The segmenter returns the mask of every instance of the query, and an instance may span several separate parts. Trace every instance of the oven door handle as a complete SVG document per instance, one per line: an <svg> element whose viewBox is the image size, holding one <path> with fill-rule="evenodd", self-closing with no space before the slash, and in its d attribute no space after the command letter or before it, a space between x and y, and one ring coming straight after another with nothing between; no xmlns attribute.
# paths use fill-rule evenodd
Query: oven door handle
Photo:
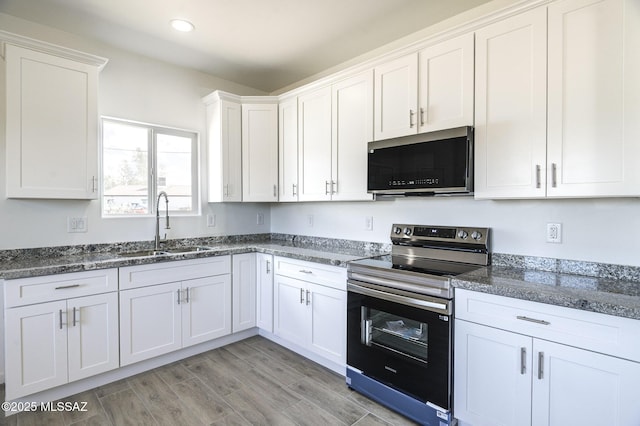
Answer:
<svg viewBox="0 0 640 426"><path fill-rule="evenodd" d="M450 301L444 300L441 302L437 301L432 298L428 300L417 295L413 297L395 294L365 286L359 283L349 280L347 282L347 289L348 291L389 301L425 310L447 315L451 315Z"/></svg>

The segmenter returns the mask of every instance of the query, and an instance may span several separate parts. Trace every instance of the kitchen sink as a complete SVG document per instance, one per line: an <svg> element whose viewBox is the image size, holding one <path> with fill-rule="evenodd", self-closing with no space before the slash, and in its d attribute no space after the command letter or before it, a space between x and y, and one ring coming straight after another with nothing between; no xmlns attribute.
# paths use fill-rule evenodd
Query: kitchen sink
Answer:
<svg viewBox="0 0 640 426"><path fill-rule="evenodd" d="M138 250L140 251L122 252L118 253L118 256L125 257L143 257L158 256L171 254L169 252L162 250Z"/></svg>
<svg viewBox="0 0 640 426"><path fill-rule="evenodd" d="M212 250L212 248L203 246L189 246L185 247L179 247L166 249L165 251L169 253L170 254L180 254L185 253L198 252Z"/></svg>

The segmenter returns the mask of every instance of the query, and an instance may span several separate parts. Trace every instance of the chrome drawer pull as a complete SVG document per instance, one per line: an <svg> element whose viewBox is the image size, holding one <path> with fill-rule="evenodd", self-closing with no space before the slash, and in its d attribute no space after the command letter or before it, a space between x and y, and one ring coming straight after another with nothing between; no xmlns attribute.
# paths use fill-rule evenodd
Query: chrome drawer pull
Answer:
<svg viewBox="0 0 640 426"><path fill-rule="evenodd" d="M547 321L533 318L531 318L524 316L519 316L515 317L519 320L521 320L531 322L538 324L545 325L550 325L551 323Z"/></svg>
<svg viewBox="0 0 640 426"><path fill-rule="evenodd" d="M302 269L304 270L299 270L300 273L308 274L312 274L313 272L309 270L306 270Z"/></svg>
<svg viewBox="0 0 640 426"><path fill-rule="evenodd" d="M63 286L55 287L55 290L66 289L80 287L80 284L73 284L71 285L67 285Z"/></svg>

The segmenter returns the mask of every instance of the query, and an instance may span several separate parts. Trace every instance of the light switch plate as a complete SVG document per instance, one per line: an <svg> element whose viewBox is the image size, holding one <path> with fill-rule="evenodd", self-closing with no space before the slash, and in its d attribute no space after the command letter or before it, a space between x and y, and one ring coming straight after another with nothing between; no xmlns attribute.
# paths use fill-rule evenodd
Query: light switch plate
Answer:
<svg viewBox="0 0 640 426"><path fill-rule="evenodd" d="M83 233L87 232L88 227L87 216L81 217L67 217L67 233Z"/></svg>

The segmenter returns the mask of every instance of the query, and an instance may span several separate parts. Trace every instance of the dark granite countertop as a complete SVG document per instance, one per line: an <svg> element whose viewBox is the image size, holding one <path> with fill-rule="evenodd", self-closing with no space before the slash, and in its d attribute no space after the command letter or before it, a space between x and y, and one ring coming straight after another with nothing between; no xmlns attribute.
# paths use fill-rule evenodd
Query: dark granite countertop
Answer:
<svg viewBox="0 0 640 426"><path fill-rule="evenodd" d="M635 319L640 319L640 282L624 279L616 279L608 277L581 275L563 272L530 269L508 266L494 265L455 277L452 283L455 288L465 289L497 295L611 315Z"/></svg>
<svg viewBox="0 0 640 426"><path fill-rule="evenodd" d="M190 246L207 246L207 250L182 253L135 257L123 256L123 253L150 249L150 242L64 247L42 249L8 250L0 252L0 279L11 279L90 270L121 267L171 261L253 252L259 252L341 267L345 267L349 261L377 255L389 248L381 244L322 238L286 236L279 235L275 238L266 238L261 235L252 238L246 235L239 238L191 239L172 242L162 249Z"/></svg>

